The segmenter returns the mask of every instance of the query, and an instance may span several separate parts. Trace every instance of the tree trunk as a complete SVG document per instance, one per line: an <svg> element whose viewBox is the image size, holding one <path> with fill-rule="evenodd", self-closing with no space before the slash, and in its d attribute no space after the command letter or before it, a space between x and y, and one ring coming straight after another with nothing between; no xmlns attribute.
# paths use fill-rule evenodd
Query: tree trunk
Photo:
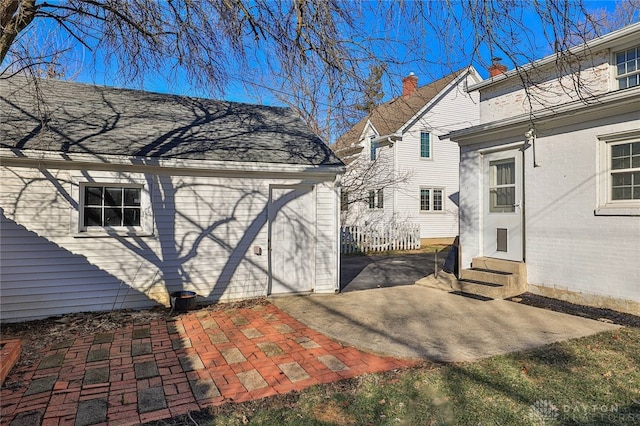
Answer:
<svg viewBox="0 0 640 426"><path fill-rule="evenodd" d="M10 48L18 34L32 22L36 14L37 8L35 4L35 0L0 0L0 64L3 63L5 58L8 53Z"/></svg>

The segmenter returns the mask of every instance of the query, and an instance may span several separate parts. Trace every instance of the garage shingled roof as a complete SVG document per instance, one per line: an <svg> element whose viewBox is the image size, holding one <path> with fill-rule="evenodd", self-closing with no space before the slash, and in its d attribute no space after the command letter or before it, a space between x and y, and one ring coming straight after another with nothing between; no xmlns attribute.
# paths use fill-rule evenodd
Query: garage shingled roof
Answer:
<svg viewBox="0 0 640 426"><path fill-rule="evenodd" d="M21 150L27 149L68 153L106 154L142 157L270 163L318 166L344 166L321 139L315 135L291 109L163 94L134 90L98 86L58 80L25 78L19 75L8 78L0 78L0 147Z"/></svg>

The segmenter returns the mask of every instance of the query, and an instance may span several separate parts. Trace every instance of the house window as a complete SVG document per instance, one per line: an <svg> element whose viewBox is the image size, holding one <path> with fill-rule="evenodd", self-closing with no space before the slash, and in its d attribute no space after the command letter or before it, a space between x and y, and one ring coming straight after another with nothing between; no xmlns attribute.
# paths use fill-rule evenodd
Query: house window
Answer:
<svg viewBox="0 0 640 426"><path fill-rule="evenodd" d="M347 191L342 191L341 194L341 202L340 207L341 211L348 211L348 195Z"/></svg>
<svg viewBox="0 0 640 426"><path fill-rule="evenodd" d="M425 132L421 132L420 137L420 158L431 158L431 148L430 133Z"/></svg>
<svg viewBox="0 0 640 426"><path fill-rule="evenodd" d="M600 143L599 147L600 157L598 174L598 206L594 212L596 216L640 216L640 130L636 129L630 131L608 134L599 136Z"/></svg>
<svg viewBox="0 0 640 426"><path fill-rule="evenodd" d="M377 208L380 209L384 208L384 193L382 188L377 190L370 190L369 192L368 199L369 209L373 209Z"/></svg>
<svg viewBox="0 0 640 426"><path fill-rule="evenodd" d="M618 89L624 89L640 85L640 46L637 46L620 52L615 53L616 69L616 78L618 82Z"/></svg>
<svg viewBox="0 0 640 426"><path fill-rule="evenodd" d="M376 152L378 147L378 143L373 140L373 136L370 140L370 159L371 161L375 161L376 159Z"/></svg>
<svg viewBox="0 0 640 426"><path fill-rule="evenodd" d="M430 211L431 209L431 196L430 198L431 190L429 189L421 189L420 192L420 210L423 211Z"/></svg>
<svg viewBox="0 0 640 426"><path fill-rule="evenodd" d="M112 228L123 227L139 227L141 224L141 202L142 188L133 186L108 185L100 186L91 184L83 187L82 211L82 222L83 228L92 227Z"/></svg>
<svg viewBox="0 0 640 426"><path fill-rule="evenodd" d="M612 202L634 200L640 200L640 142L629 142L631 143L610 144L610 197Z"/></svg>
<svg viewBox="0 0 640 426"><path fill-rule="evenodd" d="M420 188L420 210L425 212L432 211L443 211L443 194L444 190L440 188Z"/></svg>
<svg viewBox="0 0 640 426"><path fill-rule="evenodd" d="M489 213L506 213L515 212L516 181L515 178L515 158L510 158L499 160L489 162Z"/></svg>

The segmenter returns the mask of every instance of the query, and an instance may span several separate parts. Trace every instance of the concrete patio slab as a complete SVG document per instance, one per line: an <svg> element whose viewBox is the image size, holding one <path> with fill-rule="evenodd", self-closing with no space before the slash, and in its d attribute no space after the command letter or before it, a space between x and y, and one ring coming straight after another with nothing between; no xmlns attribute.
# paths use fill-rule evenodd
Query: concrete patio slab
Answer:
<svg viewBox="0 0 640 426"><path fill-rule="evenodd" d="M470 361L495 355L534 348L560 341L589 335L618 328L614 325L501 300L482 301L429 288L413 285L350 292L334 295L315 295L272 299L272 303L310 327L341 342L372 353L409 359L425 359L442 362Z"/></svg>

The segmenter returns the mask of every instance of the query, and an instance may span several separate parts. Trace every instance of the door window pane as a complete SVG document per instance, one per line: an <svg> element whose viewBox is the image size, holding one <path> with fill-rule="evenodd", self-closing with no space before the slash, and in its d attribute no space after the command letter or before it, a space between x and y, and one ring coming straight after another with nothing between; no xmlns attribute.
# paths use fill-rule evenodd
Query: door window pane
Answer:
<svg viewBox="0 0 640 426"><path fill-rule="evenodd" d="M490 212L495 213L515 212L515 185L516 181L515 164L515 158L492 161L489 164L489 177L490 183L489 188Z"/></svg>
<svg viewBox="0 0 640 426"><path fill-rule="evenodd" d="M490 193L490 212L515 212L515 188L511 187L512 188L494 188Z"/></svg>
<svg viewBox="0 0 640 426"><path fill-rule="evenodd" d="M494 161L490 163L491 171L492 172L491 181L493 185L506 185L515 184L515 159L510 159L506 160Z"/></svg>

